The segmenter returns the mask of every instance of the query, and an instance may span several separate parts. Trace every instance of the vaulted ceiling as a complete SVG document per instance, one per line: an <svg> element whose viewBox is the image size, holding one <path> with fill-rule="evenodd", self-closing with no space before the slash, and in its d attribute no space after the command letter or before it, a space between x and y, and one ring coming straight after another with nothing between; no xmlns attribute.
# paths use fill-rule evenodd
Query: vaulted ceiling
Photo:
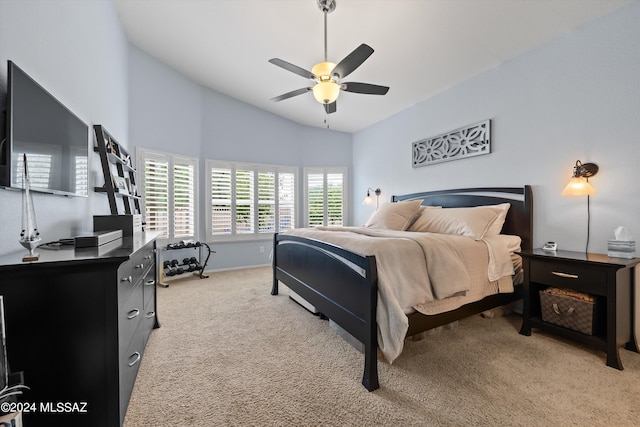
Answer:
<svg viewBox="0 0 640 427"><path fill-rule="evenodd" d="M391 90L384 96L340 92L336 113L328 115L310 92L276 103L271 98L293 90L311 86L313 82L269 63L270 58L279 58L308 70L324 58L324 19L316 0L114 0L129 42L204 86L275 114L306 125L325 127L346 132L355 132L393 115L417 103L568 32L579 31L579 27L631 1L623 0L336 0L337 9L328 15L328 60L337 63L363 42L376 51L345 80L389 86Z"/></svg>

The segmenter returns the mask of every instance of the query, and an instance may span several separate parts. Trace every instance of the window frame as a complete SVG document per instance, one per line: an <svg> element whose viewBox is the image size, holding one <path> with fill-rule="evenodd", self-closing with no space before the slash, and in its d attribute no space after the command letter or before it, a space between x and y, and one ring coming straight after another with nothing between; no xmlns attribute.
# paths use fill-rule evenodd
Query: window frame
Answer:
<svg viewBox="0 0 640 427"><path fill-rule="evenodd" d="M206 176L205 191L206 207L205 205L206 237L208 241L228 242L272 240L275 233L279 232L280 216L279 180L280 174L292 174L294 179L293 192L295 199L293 203L294 217L292 228L296 228L300 218L299 185L299 167L282 165L206 159L205 164L205 172ZM231 230L230 234L213 233L212 228L211 196L212 188L212 169L229 169L231 173ZM252 221L253 232L237 232L236 209L236 174L237 170L246 171L251 171L253 174ZM258 182L260 173L274 173L274 196L275 230L271 232L260 232L259 216L259 208L261 201L259 195L260 189Z"/></svg>
<svg viewBox="0 0 640 427"><path fill-rule="evenodd" d="M343 210L342 215L342 221L345 226L348 224L349 189L348 180L348 167L338 166L333 167L307 167L303 168L303 180L304 206L303 227L310 227L309 222L309 203L308 178L310 174L323 174L323 202L324 206L323 225L327 225L327 212L328 208L327 189L327 175L332 174L342 174L343 180L342 184L343 188L342 199L342 206Z"/></svg>
<svg viewBox="0 0 640 427"><path fill-rule="evenodd" d="M146 215L146 189L145 160L150 159L168 162L168 192L167 196L168 200L168 237L160 237L157 239L160 244L176 243L183 240L199 240L199 224L200 220L199 203L199 159L194 157L187 156L180 154L145 148L140 147L136 147L136 153L137 179L143 212L143 220ZM185 164L193 166L193 218L194 224L193 235L175 237L175 164Z"/></svg>

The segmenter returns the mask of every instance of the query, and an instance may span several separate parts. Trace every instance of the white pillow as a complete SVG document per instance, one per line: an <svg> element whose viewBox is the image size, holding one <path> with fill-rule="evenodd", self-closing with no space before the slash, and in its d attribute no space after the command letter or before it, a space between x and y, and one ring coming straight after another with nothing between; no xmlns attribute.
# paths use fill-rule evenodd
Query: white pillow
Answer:
<svg viewBox="0 0 640 427"><path fill-rule="evenodd" d="M413 200L415 201L393 203L389 202L383 203L378 210L374 212L365 225L365 227L394 230L399 231L405 231L413 221L419 211L422 200Z"/></svg>
<svg viewBox="0 0 640 427"><path fill-rule="evenodd" d="M418 218L413 223L408 231L431 232L445 234L456 234L470 237L476 240L482 239L501 212L501 209L480 207L465 207L463 208L448 208L424 210Z"/></svg>

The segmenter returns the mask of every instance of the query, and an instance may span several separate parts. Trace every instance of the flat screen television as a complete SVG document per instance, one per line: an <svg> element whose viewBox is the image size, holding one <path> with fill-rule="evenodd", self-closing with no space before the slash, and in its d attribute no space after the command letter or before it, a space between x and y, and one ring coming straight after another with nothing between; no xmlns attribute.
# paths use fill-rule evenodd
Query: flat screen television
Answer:
<svg viewBox="0 0 640 427"><path fill-rule="evenodd" d="M88 126L12 61L8 61L6 138L2 142L0 153L0 186L7 188L21 189L24 169L23 153L26 153L31 190L68 196L88 196L88 167L89 141Z"/></svg>

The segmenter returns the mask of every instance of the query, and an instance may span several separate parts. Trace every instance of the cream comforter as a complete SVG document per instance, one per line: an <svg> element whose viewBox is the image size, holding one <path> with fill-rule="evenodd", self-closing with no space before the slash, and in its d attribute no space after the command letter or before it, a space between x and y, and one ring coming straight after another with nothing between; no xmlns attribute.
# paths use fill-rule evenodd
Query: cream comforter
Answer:
<svg viewBox="0 0 640 427"><path fill-rule="evenodd" d="M294 229L285 233L331 243L360 255L375 255L378 277L378 300L376 318L378 326L378 345L385 358L391 363L401 354L408 326L407 313L415 310L428 314L434 314L429 302L451 299L463 300L466 293L471 291L474 284L496 282L499 292L513 292L512 278L513 266L507 246L500 240L500 236L490 236L479 242L464 236L417 232L405 232L357 227L317 227L312 229ZM451 307L443 307L441 311L445 311Z"/></svg>

